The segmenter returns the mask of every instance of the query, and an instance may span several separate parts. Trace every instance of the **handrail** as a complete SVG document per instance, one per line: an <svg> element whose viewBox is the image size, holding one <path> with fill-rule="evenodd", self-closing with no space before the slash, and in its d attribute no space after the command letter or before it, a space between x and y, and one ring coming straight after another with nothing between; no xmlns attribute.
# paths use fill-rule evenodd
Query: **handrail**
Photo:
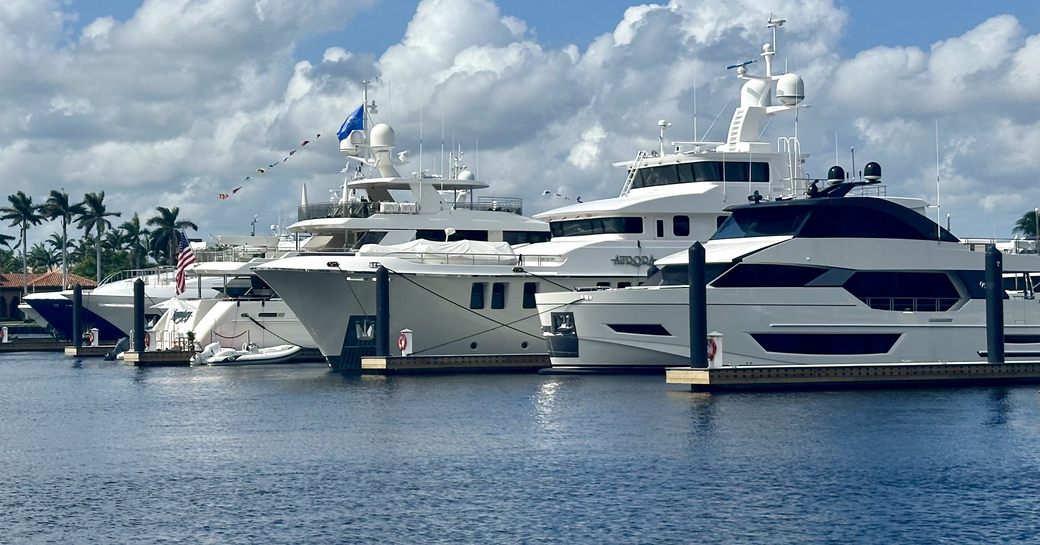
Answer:
<svg viewBox="0 0 1040 545"><path fill-rule="evenodd" d="M107 284L111 282L115 282L131 278L150 276L173 272L175 268L168 266L158 266L158 267L139 269L127 269L113 273L104 278L99 285Z"/></svg>

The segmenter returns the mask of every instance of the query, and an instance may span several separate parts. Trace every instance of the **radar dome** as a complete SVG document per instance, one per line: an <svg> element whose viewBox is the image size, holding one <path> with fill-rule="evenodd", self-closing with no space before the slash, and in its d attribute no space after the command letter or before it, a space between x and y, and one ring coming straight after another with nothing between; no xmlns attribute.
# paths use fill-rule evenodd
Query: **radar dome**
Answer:
<svg viewBox="0 0 1040 545"><path fill-rule="evenodd" d="M799 104L804 98L804 83L801 77L796 74L790 73L782 75L777 81L776 88L776 98L783 104L787 106L793 106Z"/></svg>
<svg viewBox="0 0 1040 545"><path fill-rule="evenodd" d="M828 171L828 183L835 184L843 182L845 179L845 172L843 168L839 166L832 166Z"/></svg>
<svg viewBox="0 0 1040 545"><path fill-rule="evenodd" d="M881 178L881 168L879 164L875 162L869 162L864 166L863 177L867 182L874 183L880 182Z"/></svg>
<svg viewBox="0 0 1040 545"><path fill-rule="evenodd" d="M372 127L370 134L371 148L392 148L395 144L395 134L393 129L388 125L383 122Z"/></svg>
<svg viewBox="0 0 1040 545"><path fill-rule="evenodd" d="M457 179L462 180L474 180L475 178L474 174L468 170L463 170L459 172Z"/></svg>

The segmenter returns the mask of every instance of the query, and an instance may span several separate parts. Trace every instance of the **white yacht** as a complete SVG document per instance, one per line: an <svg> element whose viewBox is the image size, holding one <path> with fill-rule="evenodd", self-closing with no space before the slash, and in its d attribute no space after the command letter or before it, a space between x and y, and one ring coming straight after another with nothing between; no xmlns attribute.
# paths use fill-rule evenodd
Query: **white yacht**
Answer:
<svg viewBox="0 0 1040 545"><path fill-rule="evenodd" d="M187 295L155 305L164 312L149 330L149 349L154 350L198 348L216 343L221 349L252 345L260 348L288 344L314 349L314 342L286 304L250 270L257 265L295 253L294 244L283 237L224 237L216 237L216 249L197 252L200 262L189 269ZM204 295L198 287L204 283L208 285L217 284L215 296Z"/></svg>
<svg viewBox="0 0 1040 545"><path fill-rule="evenodd" d="M706 244L707 328L722 335L714 365L760 365L983 361L986 348L985 253L973 251L925 215L906 206L909 200L844 195L856 182L837 183L809 198L740 205ZM690 356L687 251L657 261L660 271L646 285L617 290L541 294L536 298L554 367L592 368L689 366ZM1004 315L1007 358L1036 357L1040 352L1040 305L1034 297L1031 271L1040 271L1040 256L1015 254L1004 256L1005 288ZM864 173L881 172L872 162Z"/></svg>
<svg viewBox="0 0 1040 545"><path fill-rule="evenodd" d="M534 216L551 224L552 240L538 243L514 244L511 251L466 248L464 252L429 244L420 251L386 244L361 247L357 255L332 259L317 256L272 262L255 270L283 296L315 338L323 354L334 368L356 368L360 357L374 352L371 324L375 321L374 271L378 264L391 270L390 331L412 329L412 354L433 355L542 354L546 353L535 306L535 294L583 286L618 287L640 283L655 260L711 236L726 217L725 207L751 199L794 197L807 189L797 137L781 137L775 146L760 140L765 122L777 114L795 112L804 97L804 84L797 74L773 74L774 44L763 45L764 75L751 75L747 63L731 67L744 83L740 90L741 104L733 114L726 142L679 142L664 146L665 121L661 121L661 149L639 152L633 160L616 164L628 171L618 197L574 204Z"/></svg>
<svg viewBox="0 0 1040 545"><path fill-rule="evenodd" d="M255 268L254 272L281 297L302 323L324 355L332 361L341 354L346 330L356 331L371 344L372 322L368 318L373 310L374 286L372 282L355 282L358 271L371 280L373 256L363 248L405 244L418 240L454 243L463 240L519 245L548 240L550 236L548 223L522 215L522 200L512 197L476 196L474 191L489 187L466 168L459 150L450 155L448 176L433 176L421 171L405 177L395 169L398 162L392 154L395 134L387 124L370 125L366 109L364 129L351 132L340 144L341 152L357 165L356 169L348 168L341 194L330 204L301 204L298 222L288 227L289 233L309 233L311 237L300 255L269 262Z"/></svg>

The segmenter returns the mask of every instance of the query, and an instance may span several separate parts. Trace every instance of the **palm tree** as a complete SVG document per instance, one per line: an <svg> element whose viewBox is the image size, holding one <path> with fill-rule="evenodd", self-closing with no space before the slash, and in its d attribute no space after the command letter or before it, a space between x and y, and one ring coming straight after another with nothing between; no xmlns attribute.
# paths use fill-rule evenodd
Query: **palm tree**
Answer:
<svg viewBox="0 0 1040 545"><path fill-rule="evenodd" d="M23 296L28 293L28 284L27 241L27 230L32 225L39 225L43 218L39 213L38 207L32 204L32 198L19 190L16 194L7 196L11 206L0 208L0 220L9 220L12 227L16 226L20 228L22 252L23 276Z"/></svg>
<svg viewBox="0 0 1040 545"><path fill-rule="evenodd" d="M170 265L175 265L177 256L176 246L177 242L176 230L190 229L198 231L197 225L188 220L179 220L179 207L168 208L160 206L156 208L158 214L147 220L147 225L156 227L152 232L152 241L153 247L158 253L161 249L166 248L166 257Z"/></svg>
<svg viewBox="0 0 1040 545"><path fill-rule="evenodd" d="M105 191L100 192L92 192L85 194L83 203L84 209L77 218L77 227L87 232L93 229L96 233L95 241L96 255L96 281L100 285L102 272L101 255L101 240L104 230L112 225L106 218L111 217L120 217L121 213L107 211L104 203Z"/></svg>
<svg viewBox="0 0 1040 545"><path fill-rule="evenodd" d="M43 217L48 220L60 219L62 228L61 245L62 284L64 289L68 289L68 260L67 251L68 243L67 228L74 218L84 213L83 203L70 203L68 194L63 191L51 190L48 199L40 208Z"/></svg>
<svg viewBox="0 0 1040 545"><path fill-rule="evenodd" d="M131 266L136 269L140 269L141 265L139 259L142 255L146 255L148 250L145 241L150 231L146 228L142 228L138 213L135 212L132 218L118 227L124 232L130 255Z"/></svg>
<svg viewBox="0 0 1040 545"><path fill-rule="evenodd" d="M36 242L29 251L28 260L32 266L34 274L48 271L59 262L60 256L57 252L50 249L42 242Z"/></svg>
<svg viewBox="0 0 1040 545"><path fill-rule="evenodd" d="M1035 242L1040 240L1040 236L1038 236L1038 221L1040 214L1035 208L1033 211L1026 211L1016 222L1012 232L1021 234L1025 237L1031 238ZM1034 252L1040 252L1040 248L1034 248Z"/></svg>

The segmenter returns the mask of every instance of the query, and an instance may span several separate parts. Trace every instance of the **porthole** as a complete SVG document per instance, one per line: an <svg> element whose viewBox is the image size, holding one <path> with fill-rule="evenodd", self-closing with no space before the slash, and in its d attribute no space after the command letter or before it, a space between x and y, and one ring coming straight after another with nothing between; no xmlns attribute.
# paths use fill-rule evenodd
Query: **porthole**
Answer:
<svg viewBox="0 0 1040 545"><path fill-rule="evenodd" d="M523 349L527 349L529 345L530 344L526 341L523 341L521 344L521 348Z"/></svg>
<svg viewBox="0 0 1040 545"><path fill-rule="evenodd" d="M475 350L477 348L478 344L477 342L471 342L470 344L470 348Z"/></svg>

